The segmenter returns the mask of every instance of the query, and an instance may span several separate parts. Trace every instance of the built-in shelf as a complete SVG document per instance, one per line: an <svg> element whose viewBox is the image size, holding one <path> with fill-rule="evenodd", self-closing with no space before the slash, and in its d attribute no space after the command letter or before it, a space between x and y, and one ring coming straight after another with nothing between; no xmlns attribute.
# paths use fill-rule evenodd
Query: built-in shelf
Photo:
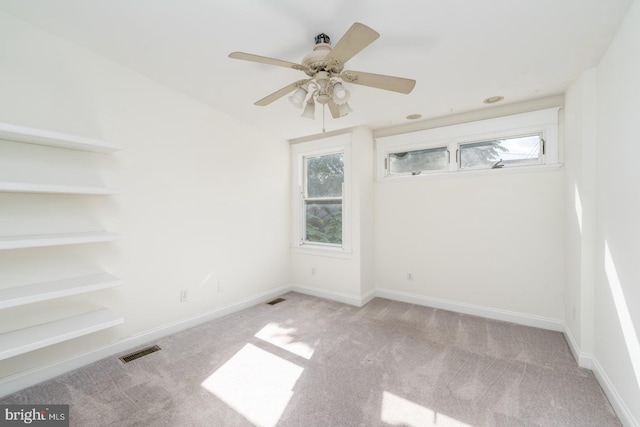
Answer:
<svg viewBox="0 0 640 427"><path fill-rule="evenodd" d="M110 144L102 140L89 138L50 131L31 128L12 124L0 123L0 139L25 143L79 150L101 153L108 153L116 151L120 149L120 147Z"/></svg>
<svg viewBox="0 0 640 427"><path fill-rule="evenodd" d="M0 289L0 309L8 308L52 299L85 293L115 287L122 284L122 280L107 273L97 273L95 274L87 275L59 280L38 283L3 289Z"/></svg>
<svg viewBox="0 0 640 427"><path fill-rule="evenodd" d="M103 231L95 231L93 232L82 232L35 235L13 236L4 236L0 237L0 250L5 249L14 249L40 247L87 243L112 241L120 239L120 235Z"/></svg>
<svg viewBox="0 0 640 427"><path fill-rule="evenodd" d="M9 332L0 335L0 360L2 360L41 348L99 331L123 323L123 318L108 309L102 309L92 312Z"/></svg>
<svg viewBox="0 0 640 427"><path fill-rule="evenodd" d="M38 349L99 331L123 323L123 318L105 308L94 311L0 334L0 361ZM123 280L104 272L63 279L51 277L46 281L8 288L0 289L0 310L60 298L92 292L121 285ZM6 123L0 123L0 140L97 153L111 153L121 148L102 140L67 134ZM65 233L0 236L0 250L30 248L115 241L121 237L117 234L101 231L69 232ZM49 182L33 183L0 181L0 192L9 193L59 194L68 195L108 195L119 194L121 190L102 186L64 185Z"/></svg>
<svg viewBox="0 0 640 427"><path fill-rule="evenodd" d="M25 183L0 181L0 192L33 193L58 194L96 195L106 195L121 194L121 189L92 186L81 186L59 185L41 184Z"/></svg>

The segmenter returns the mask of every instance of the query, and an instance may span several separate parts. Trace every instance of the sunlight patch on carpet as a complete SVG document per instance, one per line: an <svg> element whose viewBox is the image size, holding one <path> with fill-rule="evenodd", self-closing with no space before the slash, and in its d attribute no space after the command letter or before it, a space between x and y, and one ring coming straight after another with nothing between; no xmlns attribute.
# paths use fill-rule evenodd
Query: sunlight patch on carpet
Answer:
<svg viewBox="0 0 640 427"><path fill-rule="evenodd" d="M279 420L293 394L293 389L302 372L303 368L251 344L246 344L242 349L204 381L201 385L251 422L257 426L264 427L275 426Z"/></svg>
<svg viewBox="0 0 640 427"><path fill-rule="evenodd" d="M381 414L381 421L391 425L403 426L420 427L472 427L455 419L431 410L421 405L398 396L384 390L383 395Z"/></svg>
<svg viewBox="0 0 640 427"><path fill-rule="evenodd" d="M309 360L313 354L315 348L307 343L300 341L295 341L295 337L291 336L297 332L297 328L288 328L280 326L278 323L270 322L255 335L255 337L270 343L278 347Z"/></svg>

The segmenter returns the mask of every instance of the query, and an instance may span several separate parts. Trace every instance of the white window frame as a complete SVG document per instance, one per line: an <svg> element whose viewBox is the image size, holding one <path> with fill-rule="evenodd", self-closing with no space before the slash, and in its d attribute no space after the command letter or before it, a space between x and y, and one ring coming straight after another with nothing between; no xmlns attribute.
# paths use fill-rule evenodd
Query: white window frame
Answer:
<svg viewBox="0 0 640 427"><path fill-rule="evenodd" d="M296 251L313 255L336 256L341 257L350 255L352 250L351 241L351 139L349 134L344 134L311 141L292 144L291 149L291 156L292 186L291 190L292 200L292 246ZM344 169L344 176L342 200L342 244L338 245L305 241L304 236L305 219L303 194L305 182L305 158L337 153L343 153Z"/></svg>
<svg viewBox="0 0 640 427"><path fill-rule="evenodd" d="M558 107L541 110L429 129L403 134L376 138L376 174L378 180L392 180L417 179L426 177L471 174L507 173L515 171L527 171L542 170L550 167L554 169L559 166L558 129ZM540 163L521 165L511 165L507 167L495 169L487 168L460 168L459 156L460 145L537 134L542 135L543 147ZM448 170L426 171L418 175L405 174L389 175L387 168L388 159L390 154L401 152L434 148L447 147L449 154Z"/></svg>

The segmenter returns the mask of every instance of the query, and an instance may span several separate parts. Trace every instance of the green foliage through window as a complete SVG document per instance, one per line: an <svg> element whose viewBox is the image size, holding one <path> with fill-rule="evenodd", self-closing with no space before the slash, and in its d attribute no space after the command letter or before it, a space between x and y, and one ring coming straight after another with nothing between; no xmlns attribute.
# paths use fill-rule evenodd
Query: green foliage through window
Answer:
<svg viewBox="0 0 640 427"><path fill-rule="evenodd" d="M334 244L342 244L342 205L341 201L331 201L311 202L307 201L305 210L306 216L306 240L312 242L316 242Z"/></svg>
<svg viewBox="0 0 640 427"><path fill-rule="evenodd" d="M344 176L344 157L342 152L305 158L304 220L305 230L304 237L305 241L340 245L342 241L342 203Z"/></svg>

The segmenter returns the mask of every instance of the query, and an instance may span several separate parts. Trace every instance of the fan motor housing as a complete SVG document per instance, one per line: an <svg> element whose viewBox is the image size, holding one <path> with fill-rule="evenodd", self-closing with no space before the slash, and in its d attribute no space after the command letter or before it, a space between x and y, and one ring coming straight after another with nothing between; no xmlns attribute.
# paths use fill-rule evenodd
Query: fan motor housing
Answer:
<svg viewBox="0 0 640 427"><path fill-rule="evenodd" d="M314 72L325 70L326 64L325 59L327 55L331 52L331 46L327 43L320 43L315 45L313 51L306 55L302 60L302 64L307 67Z"/></svg>

